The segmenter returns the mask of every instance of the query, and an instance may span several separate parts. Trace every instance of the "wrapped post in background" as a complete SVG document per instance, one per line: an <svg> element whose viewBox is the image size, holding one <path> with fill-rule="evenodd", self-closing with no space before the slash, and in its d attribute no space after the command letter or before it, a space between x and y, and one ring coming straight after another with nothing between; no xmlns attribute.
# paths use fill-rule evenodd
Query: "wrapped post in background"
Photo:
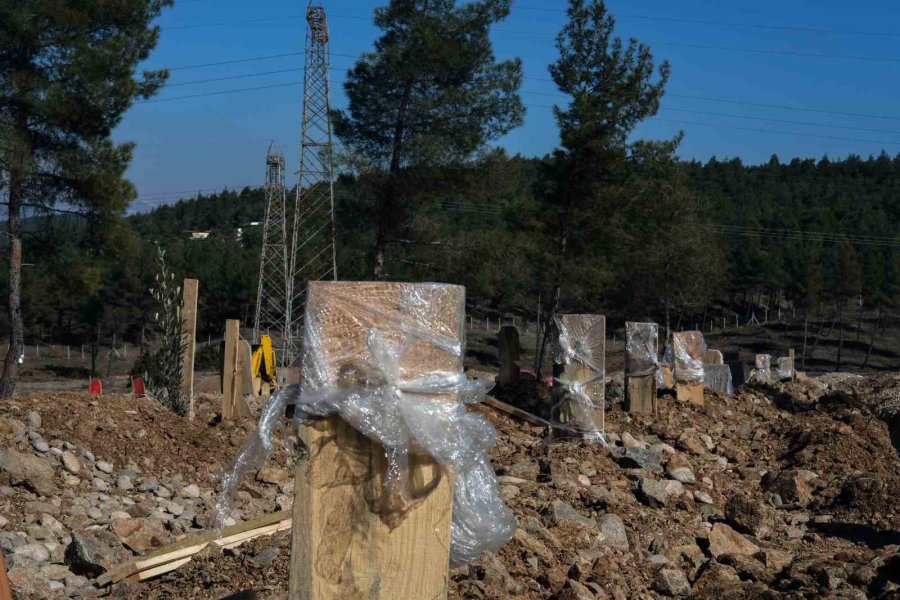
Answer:
<svg viewBox="0 0 900 600"><path fill-rule="evenodd" d="M605 424L605 317L601 315L570 314L554 316L556 346L555 350L554 377L557 401L551 416L563 429L571 431L593 441L602 441Z"/></svg>
<svg viewBox="0 0 900 600"><path fill-rule="evenodd" d="M658 351L658 324L652 323L626 322L625 361L625 368L626 388L625 392L626 408L628 412L637 413L645 413L654 412L657 386L656 382L657 372L659 368Z"/></svg>
<svg viewBox="0 0 900 600"><path fill-rule="evenodd" d="M296 469L290 599L366 598L373 600L412 600L447 596L447 565L472 561L484 550L495 550L512 536L516 522L503 503L487 453L497 434L481 415L467 412L466 403L480 400L487 385L469 381L462 372L464 340L464 288L452 285L348 282L309 282L302 361L303 380L295 414L300 420L299 437L309 456Z"/></svg>
<svg viewBox="0 0 900 600"><path fill-rule="evenodd" d="M676 396L679 400L688 401L698 404L703 404L704 360L707 348L705 340L700 330L673 333L674 376L676 388Z"/></svg>
<svg viewBox="0 0 900 600"><path fill-rule="evenodd" d="M755 381L768 383L773 381L773 374L771 366L771 355L767 354L757 354L755 357L755 372L753 378Z"/></svg>

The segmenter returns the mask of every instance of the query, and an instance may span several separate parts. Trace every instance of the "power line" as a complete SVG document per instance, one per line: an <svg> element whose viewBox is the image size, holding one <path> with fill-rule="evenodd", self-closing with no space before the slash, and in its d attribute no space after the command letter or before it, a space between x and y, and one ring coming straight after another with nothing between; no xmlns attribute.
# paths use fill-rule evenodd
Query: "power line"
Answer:
<svg viewBox="0 0 900 600"><path fill-rule="evenodd" d="M807 33L843 35L877 36L886 37L898 37L900 34L893 32L878 32L845 30L799 26L783 26L763 24L728 22L709 20L627 14L619 14L612 15L618 20L645 20L665 22L683 23L718 26L735 27L780 31L789 31ZM566 13L566 9L557 9L516 5L516 9L546 12Z"/></svg>
<svg viewBox="0 0 900 600"><path fill-rule="evenodd" d="M298 52L294 52L268 55L223 61L175 67L168 68L168 71L175 71L202 68L225 65L259 61L287 57L304 55L302 51ZM157 67L160 68L167 68L165 67Z"/></svg>

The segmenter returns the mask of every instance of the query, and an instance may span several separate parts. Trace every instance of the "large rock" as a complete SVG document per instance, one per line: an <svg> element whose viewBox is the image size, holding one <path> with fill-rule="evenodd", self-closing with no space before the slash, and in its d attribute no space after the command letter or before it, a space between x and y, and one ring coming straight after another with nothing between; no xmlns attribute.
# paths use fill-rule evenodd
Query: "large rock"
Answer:
<svg viewBox="0 0 900 600"><path fill-rule="evenodd" d="M6 472L12 485L22 485L43 496L55 496L59 491L54 481L54 473L53 469L47 460L28 454L24 454L10 448L0 449L0 472Z"/></svg>
<svg viewBox="0 0 900 600"><path fill-rule="evenodd" d="M709 550L713 557L717 558L721 555L728 554L739 554L750 555L754 554L760 550L758 546L724 523L716 523L713 527L709 535Z"/></svg>
<svg viewBox="0 0 900 600"><path fill-rule="evenodd" d="M737 529L761 539L768 537L774 529L774 517L771 510L767 505L743 496L734 495L729 498L725 505L725 516Z"/></svg>
<svg viewBox="0 0 900 600"><path fill-rule="evenodd" d="M640 478L637 487L637 495L639 500L650 507L656 508L665 507L668 501L669 489L667 483L663 481L654 480L649 478Z"/></svg>
<svg viewBox="0 0 900 600"><path fill-rule="evenodd" d="M17 594L13 597L32 598L48 598L52 595L51 580L42 574L30 564L26 566L15 566L8 571L7 577L11 588Z"/></svg>
<svg viewBox="0 0 900 600"><path fill-rule="evenodd" d="M73 573L90 577L96 577L117 565L129 559L130 554L121 544L117 537L112 532L101 530L93 530L73 533L71 542L65 550L65 562Z"/></svg>
<svg viewBox="0 0 900 600"><path fill-rule="evenodd" d="M654 577L652 583L652 588L656 591L665 596L675 597L682 596L688 596L691 590L690 585L684 573L678 569L664 567L659 570Z"/></svg>
<svg viewBox="0 0 900 600"><path fill-rule="evenodd" d="M619 453L615 458L621 467L630 469L635 468L642 468L652 472L662 472L662 456L660 452L654 450L641 448L625 448L623 453Z"/></svg>
<svg viewBox="0 0 900 600"><path fill-rule="evenodd" d="M781 471L770 471L764 475L761 482L763 489L771 493L777 494L783 502L791 503L806 504L812 499L812 492L807 482L808 478L805 474L797 470L785 470Z"/></svg>
<svg viewBox="0 0 900 600"><path fill-rule="evenodd" d="M79 473L80 469L80 462L76 456L72 452L67 450L63 452L61 459L62 459L64 469L70 473L74 475Z"/></svg>
<svg viewBox="0 0 900 600"><path fill-rule="evenodd" d="M13 553L15 557L34 561L35 562L44 562L50 559L50 552L45 545L39 542L32 542L14 548Z"/></svg>
<svg viewBox="0 0 900 600"><path fill-rule="evenodd" d="M615 548L625 551L629 551L629 540L628 542L626 527L623 521L617 514L607 513L600 517L600 531L606 536L606 544Z"/></svg>
<svg viewBox="0 0 900 600"><path fill-rule="evenodd" d="M256 475L256 480L263 483L276 484L280 484L288 482L291 478L290 472L286 469L275 467L266 467L259 470Z"/></svg>

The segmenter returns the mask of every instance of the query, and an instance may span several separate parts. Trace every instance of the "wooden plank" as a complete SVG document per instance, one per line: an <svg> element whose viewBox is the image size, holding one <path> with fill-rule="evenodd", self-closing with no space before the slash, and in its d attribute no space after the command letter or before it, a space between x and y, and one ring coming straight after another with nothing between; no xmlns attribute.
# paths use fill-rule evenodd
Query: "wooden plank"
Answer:
<svg viewBox="0 0 900 600"><path fill-rule="evenodd" d="M289 598L293 600L439 600L447 597L452 494L451 479L430 457L410 455L408 504L384 488L385 450L336 416L300 426L300 440L310 450L311 459L300 463L295 472L295 497ZM317 323L325 380L322 385L355 386L364 372L371 369L366 339L373 328L392 342L408 341L410 345L399 361L405 378L436 371L462 371L462 358L456 353L404 334L411 322L456 341L463 340L464 287L433 284L415 284L313 281L308 284L306 324ZM413 318L424 311L430 316L428 324ZM307 386L318 379L305 372L302 377ZM416 301L414 309L409 304L410 298Z"/></svg>
<svg viewBox="0 0 900 600"><path fill-rule="evenodd" d="M571 424L575 427L585 431L596 430L605 431L605 383L603 378L595 379L599 372L576 358L566 364L558 363L554 365L554 377L559 380L575 382L588 382L586 392L590 399L592 406L587 406L581 401L570 399L563 404L557 417L561 424ZM605 316L588 314L558 315L559 323L574 337L579 339L578 345L585 352L590 354L590 361L601 370L605 368L606 338ZM556 335L561 335L557 330Z"/></svg>
<svg viewBox="0 0 900 600"><path fill-rule="evenodd" d="M704 386L702 382L695 382L693 383L676 383L676 396L677 400L691 403L699 405L703 405L705 403L704 392Z"/></svg>
<svg viewBox="0 0 900 600"><path fill-rule="evenodd" d="M552 427L551 423L539 417L512 405L508 404L490 396L486 396L483 402L485 404L510 415L520 418L535 425L547 427Z"/></svg>
<svg viewBox="0 0 900 600"><path fill-rule="evenodd" d="M498 349L500 366L500 370L497 379L498 385L507 385L513 383L519 379L520 369L518 362L520 358L520 354L519 337L517 329L513 326L503 326L498 333Z"/></svg>
<svg viewBox="0 0 900 600"><path fill-rule="evenodd" d="M191 556L206 547L209 543L222 541L222 545L241 539L245 540L257 537L256 532L267 529L276 524L285 529L290 527L291 519L290 511L281 511L264 515L256 519L225 527L221 532L211 531L188 536L177 542L150 552L136 559L108 571L97 578L97 585L101 587L124 580L138 573Z"/></svg>
<svg viewBox="0 0 900 600"><path fill-rule="evenodd" d="M239 368L239 338L240 320L226 319L223 376L223 393L222 420L229 420L235 418L236 397L242 393L241 372Z"/></svg>
<svg viewBox="0 0 900 600"><path fill-rule="evenodd" d="M198 279L185 279L183 285L183 313L186 344L183 360L183 380L182 389L189 402L189 419L193 421L195 414L193 389L195 356L196 350L196 330L199 283Z"/></svg>

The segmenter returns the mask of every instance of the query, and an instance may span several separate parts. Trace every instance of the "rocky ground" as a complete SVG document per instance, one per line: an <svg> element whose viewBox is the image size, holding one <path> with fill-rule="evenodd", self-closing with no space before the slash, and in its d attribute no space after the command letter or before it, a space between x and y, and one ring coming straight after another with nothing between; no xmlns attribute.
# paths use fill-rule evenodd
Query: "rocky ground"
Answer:
<svg viewBox="0 0 900 600"><path fill-rule="evenodd" d="M547 439L547 431L480 406L501 434L492 456L505 498L520 522L514 539L497 553L451 573L451 599L513 598L569 600L681 597L710 598L900 598L900 461L888 428L900 403L900 375L870 377L834 376L776 386L744 387L732 398L708 395L705 407L689 406L663 396L658 416L631 418L614 402L607 414L611 449L574 439ZM208 550L180 569L148 582L97 589L91 583L98 573L151 548L211 525L218 473L238 451L253 423L246 421L228 427L215 422L212 402L201 403L199 419L192 426L150 402L114 397L96 399L76 394L22 398L0 409L0 512L3 524L0 540L17 598L108 595L119 598L219 598L250 589L261 599L285 597L290 540L288 532L258 539L227 552ZM281 448L261 472L251 473L241 487L231 517L238 520L288 507L291 496L289 452Z"/></svg>

